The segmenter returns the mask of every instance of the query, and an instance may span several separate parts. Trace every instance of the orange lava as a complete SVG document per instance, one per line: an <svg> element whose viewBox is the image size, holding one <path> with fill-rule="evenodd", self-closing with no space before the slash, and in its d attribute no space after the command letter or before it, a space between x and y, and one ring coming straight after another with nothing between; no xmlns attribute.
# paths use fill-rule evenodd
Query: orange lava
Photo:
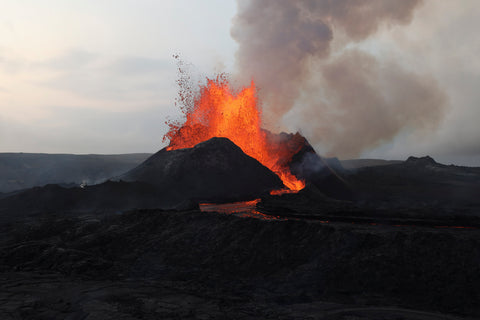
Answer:
<svg viewBox="0 0 480 320"><path fill-rule="evenodd" d="M192 105L182 109L187 119L184 123L167 122L170 128L169 132L164 136L164 140L168 139L170 143L166 150L173 150L192 147L199 143L214 137L224 137L229 139L242 149L244 153L254 158L278 175L289 190L298 191L304 188L305 183L294 176L290 171L288 164L293 156L298 150L269 138L267 132L261 128L261 113L258 103L255 85L253 81L249 87L245 87L237 93L232 90L226 76L220 75L213 79L207 79L207 84L200 86L200 94L194 97Z"/></svg>
<svg viewBox="0 0 480 320"><path fill-rule="evenodd" d="M296 193L300 190L290 189L281 189L279 190L274 190L270 191L270 195L280 195L287 194Z"/></svg>
<svg viewBox="0 0 480 320"><path fill-rule="evenodd" d="M222 208L231 208L233 209L229 211L231 212L239 212L239 210L241 210L246 207L250 208L251 207L255 207L257 203L261 201L261 199L254 199L256 200L244 201L229 203L201 203L199 204L202 211L208 211L209 207Z"/></svg>
<svg viewBox="0 0 480 320"><path fill-rule="evenodd" d="M261 201L261 199L254 199L256 200L227 203L200 203L199 207L202 212L214 212L226 214L232 214L244 218L254 218L264 220L280 220L284 221L288 218L283 218L279 216L275 216L262 213L258 211L256 207L257 203Z"/></svg>

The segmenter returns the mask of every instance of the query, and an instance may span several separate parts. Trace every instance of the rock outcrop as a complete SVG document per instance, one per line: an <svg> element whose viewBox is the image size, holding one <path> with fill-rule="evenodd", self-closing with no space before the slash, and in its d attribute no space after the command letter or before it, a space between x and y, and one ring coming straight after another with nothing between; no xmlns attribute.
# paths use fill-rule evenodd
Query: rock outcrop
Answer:
<svg viewBox="0 0 480 320"><path fill-rule="evenodd" d="M157 188L172 201L181 201L188 199L203 201L213 201L217 202L245 200L257 197L274 189L280 189L284 186L279 177L255 159L247 155L237 146L227 138L212 138L191 148L169 151L162 149L137 167L117 178L124 181L136 181L149 183Z"/></svg>

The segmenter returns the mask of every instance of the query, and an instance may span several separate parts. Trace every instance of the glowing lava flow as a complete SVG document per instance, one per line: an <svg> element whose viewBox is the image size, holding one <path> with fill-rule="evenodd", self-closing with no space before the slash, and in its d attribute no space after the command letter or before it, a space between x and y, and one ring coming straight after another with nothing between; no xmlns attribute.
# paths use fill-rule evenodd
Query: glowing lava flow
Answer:
<svg viewBox="0 0 480 320"><path fill-rule="evenodd" d="M253 80L250 87L243 88L239 93L233 92L225 76L220 75L215 79L207 79L207 84L200 87L200 94L193 99L193 105L182 110L185 114L186 120L183 124L167 122L171 130L163 137L171 141L166 150L173 150L192 147L199 143L214 137L225 137L229 139L242 149L246 154L254 158L274 172L280 177L286 187L294 191L300 190L305 186L304 182L296 178L290 171L288 164L293 156L298 150L293 150L285 145L273 141L267 137L267 132L261 129L261 113L258 107L255 84Z"/></svg>

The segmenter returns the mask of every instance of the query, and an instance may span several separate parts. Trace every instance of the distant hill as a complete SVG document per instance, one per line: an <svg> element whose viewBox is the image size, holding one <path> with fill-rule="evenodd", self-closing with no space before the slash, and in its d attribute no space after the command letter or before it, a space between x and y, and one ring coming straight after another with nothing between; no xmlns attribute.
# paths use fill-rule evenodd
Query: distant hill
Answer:
<svg viewBox="0 0 480 320"><path fill-rule="evenodd" d="M355 192L358 200L374 202L377 207L381 203L390 207L406 207L430 205L439 206L443 208L456 208L453 212L459 213L463 210L472 211L477 215L480 204L480 167L465 167L438 163L432 158L428 156L422 157L410 157L405 161L388 165L367 166L350 171L345 177Z"/></svg>
<svg viewBox="0 0 480 320"><path fill-rule="evenodd" d="M71 184L78 185L82 183L92 184L101 182L111 177L119 175L135 167L149 157L151 154L142 153L130 154L108 155L98 155L94 154L86 155L60 154L22 153L0 153L0 192L7 192L49 184Z"/></svg>
<svg viewBox="0 0 480 320"><path fill-rule="evenodd" d="M340 162L343 168L349 170L356 169L364 167L369 167L380 166L403 163L402 162L404 161L397 160L393 160L373 159L351 159L347 160L341 160Z"/></svg>

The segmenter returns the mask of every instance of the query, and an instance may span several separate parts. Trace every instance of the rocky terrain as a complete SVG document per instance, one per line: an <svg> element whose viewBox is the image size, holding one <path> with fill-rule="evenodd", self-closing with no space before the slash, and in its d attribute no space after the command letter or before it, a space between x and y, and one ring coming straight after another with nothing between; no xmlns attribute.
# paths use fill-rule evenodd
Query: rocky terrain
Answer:
<svg viewBox="0 0 480 320"><path fill-rule="evenodd" d="M41 215L2 224L0 250L1 275L0 312L2 319L236 319L449 319L480 317L480 231L476 229L454 229L406 226L378 226L367 224L333 223L304 219L278 219L266 220L194 210L181 211L137 210L118 215L95 216Z"/></svg>
<svg viewBox="0 0 480 320"><path fill-rule="evenodd" d="M478 209L480 205L480 168L438 164L429 156L419 158L410 157L404 162L397 164L362 168L345 175L345 178L355 194L356 201L366 204L370 203L376 207L382 206L389 208L394 207L399 208L426 207L436 207L451 211L478 214Z"/></svg>
<svg viewBox="0 0 480 320"><path fill-rule="evenodd" d="M283 185L273 173L245 154L227 139L213 139L190 149L158 152L133 169L106 182L86 187L51 185L0 195L0 319L395 319L479 319L480 313L480 169L441 165L429 157L411 158L403 162L345 169L337 159L324 159L316 155L308 144L292 159L292 172L306 179L307 188L295 194L269 195L268 190ZM198 204L205 200L253 200L236 204Z"/></svg>

